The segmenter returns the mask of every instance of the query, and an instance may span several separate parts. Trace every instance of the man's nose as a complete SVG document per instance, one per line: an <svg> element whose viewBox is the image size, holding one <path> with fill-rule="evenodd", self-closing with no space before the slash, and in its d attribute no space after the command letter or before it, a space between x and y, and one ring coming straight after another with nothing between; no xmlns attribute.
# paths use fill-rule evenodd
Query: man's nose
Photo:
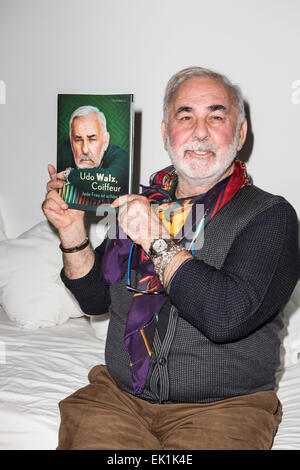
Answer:
<svg viewBox="0 0 300 470"><path fill-rule="evenodd" d="M82 146L82 153L86 155L89 154L89 150L88 141L85 139L83 139Z"/></svg>
<svg viewBox="0 0 300 470"><path fill-rule="evenodd" d="M205 119L201 118L198 118L195 122L193 129L193 136L192 134L193 140L200 140L200 141L204 140L209 137L209 132L207 124Z"/></svg>

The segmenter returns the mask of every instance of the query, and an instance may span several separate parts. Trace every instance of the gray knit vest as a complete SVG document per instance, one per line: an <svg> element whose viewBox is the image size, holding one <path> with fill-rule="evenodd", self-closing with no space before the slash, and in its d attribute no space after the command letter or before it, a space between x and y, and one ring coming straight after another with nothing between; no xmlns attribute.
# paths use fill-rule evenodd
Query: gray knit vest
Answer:
<svg viewBox="0 0 300 470"><path fill-rule="evenodd" d="M282 316L280 312L268 322L247 337L230 343L218 344L211 342L197 329L181 317L173 305L170 310L166 334L162 340L157 333L154 338L150 369L144 391L139 397L155 403L168 403L181 402L204 403L275 388L275 376L280 360L280 345L279 332L282 327ZM195 256L217 269L221 268L234 240L253 218L272 206L285 200L281 197L272 195L254 186L242 188L214 217L205 229L203 249ZM122 344L127 315L133 295L126 290L124 278L119 284L110 287L111 299L110 312L111 316L106 343L106 364L111 375L122 390L133 394L130 369L130 359Z"/></svg>

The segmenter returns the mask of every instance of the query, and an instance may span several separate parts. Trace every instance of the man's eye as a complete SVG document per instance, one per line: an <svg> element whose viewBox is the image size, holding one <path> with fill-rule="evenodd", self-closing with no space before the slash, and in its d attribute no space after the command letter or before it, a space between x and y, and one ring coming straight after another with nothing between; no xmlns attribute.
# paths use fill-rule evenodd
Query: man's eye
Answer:
<svg viewBox="0 0 300 470"><path fill-rule="evenodd" d="M218 120L223 121L224 119L222 116L214 115L212 117L213 120L217 120L218 122Z"/></svg>
<svg viewBox="0 0 300 470"><path fill-rule="evenodd" d="M186 121L191 120L191 116L183 116L181 117L180 118L181 121Z"/></svg>

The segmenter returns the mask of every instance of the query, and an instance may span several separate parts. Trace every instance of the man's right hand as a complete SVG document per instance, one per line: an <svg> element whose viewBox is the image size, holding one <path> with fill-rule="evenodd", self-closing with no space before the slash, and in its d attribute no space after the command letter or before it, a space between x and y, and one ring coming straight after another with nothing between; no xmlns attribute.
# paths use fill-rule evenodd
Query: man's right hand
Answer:
<svg viewBox="0 0 300 470"><path fill-rule="evenodd" d="M42 209L46 217L57 229L63 245L67 248L70 247L75 246L82 242L86 236L86 232L84 224L84 211L79 210L69 209L67 204L66 204L58 193L58 189L63 187L64 182L57 178L57 173L55 167L52 165L48 165L48 169L50 180L47 184L47 192L46 197L42 205Z"/></svg>
<svg viewBox="0 0 300 470"><path fill-rule="evenodd" d="M54 165L48 165L50 180L47 184L47 192L46 197L42 205L42 209L46 217L58 230L63 248L72 248L81 244L87 235L84 223L84 211L69 209L68 206L58 194L57 189L63 188L63 181L57 179L57 173ZM69 254L63 253L65 275L70 279L76 279L82 277L87 274L94 264L94 251L89 244L84 250Z"/></svg>

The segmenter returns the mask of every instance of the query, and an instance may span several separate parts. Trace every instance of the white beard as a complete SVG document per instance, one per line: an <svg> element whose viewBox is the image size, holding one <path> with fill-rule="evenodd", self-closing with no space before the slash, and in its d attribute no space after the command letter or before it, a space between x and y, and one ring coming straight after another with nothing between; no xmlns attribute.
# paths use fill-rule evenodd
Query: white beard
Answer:
<svg viewBox="0 0 300 470"><path fill-rule="evenodd" d="M224 173L228 170L237 155L239 139L239 132L237 132L232 143L225 147L222 153L216 146L207 142L194 141L190 143L182 145L176 153L172 148L168 135L166 142L166 147L169 155L179 177L183 179L188 180L191 186L198 186L199 184L208 183L213 184L219 181ZM194 152L200 152L211 151L213 154L209 157L201 158L201 155L196 157L189 154L187 150L191 150Z"/></svg>
<svg viewBox="0 0 300 470"><path fill-rule="evenodd" d="M102 147L99 155L95 163L94 159L89 155L85 155L85 154L80 155L79 162L78 164L75 162L78 169L94 168L99 167L102 161L103 156L105 152L105 142ZM94 164L91 166L87 163L81 163L82 160L87 160L92 162Z"/></svg>

